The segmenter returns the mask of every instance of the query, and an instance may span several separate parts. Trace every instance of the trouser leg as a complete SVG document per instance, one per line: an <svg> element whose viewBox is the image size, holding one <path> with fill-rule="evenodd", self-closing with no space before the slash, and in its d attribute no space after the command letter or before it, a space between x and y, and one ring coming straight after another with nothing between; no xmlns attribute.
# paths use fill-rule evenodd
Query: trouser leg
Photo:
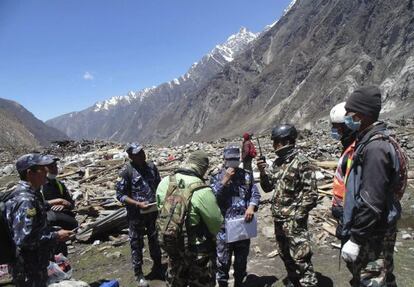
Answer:
<svg viewBox="0 0 414 287"><path fill-rule="evenodd" d="M148 238L148 242L150 255L153 261L153 265L157 268L161 268L161 252L158 238L158 234L156 226L157 213L152 213L154 214L151 214L146 222L146 230Z"/></svg>
<svg viewBox="0 0 414 287"><path fill-rule="evenodd" d="M246 276L247 275L246 271L247 267L247 260L249 253L250 244L250 240L244 240L236 242L235 242L233 246L233 250L235 257L234 266L234 276L236 285L240 285L243 280Z"/></svg>
<svg viewBox="0 0 414 287"><path fill-rule="evenodd" d="M142 274L143 255L142 252L144 244L143 241L144 230L142 224L138 223L130 222L129 225L129 232L131 251L131 256L133 269L136 276L138 276Z"/></svg>
<svg viewBox="0 0 414 287"><path fill-rule="evenodd" d="M188 280L185 275L187 275L189 270L188 269L187 261L189 261L184 257L179 257L175 258L169 257L168 264L166 280L166 286L169 287L184 287L188 286Z"/></svg>
<svg viewBox="0 0 414 287"><path fill-rule="evenodd" d="M216 249L217 253L217 268L216 277L218 282L220 286L227 286L227 284L229 277L229 272L231 264L231 260L232 252L230 244L226 243L225 239L226 237L225 230L221 229L217 236L216 241L217 245Z"/></svg>
<svg viewBox="0 0 414 287"><path fill-rule="evenodd" d="M215 256L212 252L212 254L196 254L194 258L190 261L193 263L189 266L189 287L215 287L216 282L215 277Z"/></svg>

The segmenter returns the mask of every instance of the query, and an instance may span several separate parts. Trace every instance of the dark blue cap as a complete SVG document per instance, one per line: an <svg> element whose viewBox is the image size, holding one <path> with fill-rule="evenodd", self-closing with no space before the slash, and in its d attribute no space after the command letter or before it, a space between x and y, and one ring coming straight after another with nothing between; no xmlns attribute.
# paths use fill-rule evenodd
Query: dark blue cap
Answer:
<svg viewBox="0 0 414 287"><path fill-rule="evenodd" d="M16 162L16 167L17 171L23 171L35 166L45 166L50 164L54 162L54 160L44 155L42 155L38 153L32 153L30 154L26 154L20 157Z"/></svg>
<svg viewBox="0 0 414 287"><path fill-rule="evenodd" d="M240 160L240 148L236 145L230 145L224 148L224 159L228 160L235 159Z"/></svg>
<svg viewBox="0 0 414 287"><path fill-rule="evenodd" d="M125 151L129 154L135 155L139 153L142 149L143 151L143 146L141 144L137 143L132 143L127 145Z"/></svg>

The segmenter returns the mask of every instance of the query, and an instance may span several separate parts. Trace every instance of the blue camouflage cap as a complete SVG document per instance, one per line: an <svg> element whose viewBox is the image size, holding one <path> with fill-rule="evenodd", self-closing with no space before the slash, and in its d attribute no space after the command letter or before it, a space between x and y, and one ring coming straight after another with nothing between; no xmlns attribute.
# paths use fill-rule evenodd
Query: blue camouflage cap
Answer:
<svg viewBox="0 0 414 287"><path fill-rule="evenodd" d="M129 154L135 155L139 153L142 149L143 151L143 146L141 144L137 143L131 143L126 146L125 151Z"/></svg>
<svg viewBox="0 0 414 287"><path fill-rule="evenodd" d="M236 145L229 145L224 148L224 159L227 160L240 160L240 148Z"/></svg>
<svg viewBox="0 0 414 287"><path fill-rule="evenodd" d="M56 156L52 155L48 154L50 155L45 155L45 159L46 158L54 162L61 161L59 160L61 159Z"/></svg>
<svg viewBox="0 0 414 287"><path fill-rule="evenodd" d="M18 158L16 162L16 167L17 171L23 171L35 166L45 166L50 164L54 162L54 160L44 155L42 155L38 153L32 153L30 154L26 154Z"/></svg>

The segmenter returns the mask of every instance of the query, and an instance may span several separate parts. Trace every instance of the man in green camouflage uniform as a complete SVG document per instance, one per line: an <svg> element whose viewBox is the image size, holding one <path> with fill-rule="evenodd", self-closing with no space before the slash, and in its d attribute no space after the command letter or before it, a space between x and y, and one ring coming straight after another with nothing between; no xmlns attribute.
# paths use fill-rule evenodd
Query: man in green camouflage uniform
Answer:
<svg viewBox="0 0 414 287"><path fill-rule="evenodd" d="M274 190L271 209L275 222L275 229L276 239L278 243L280 255L286 267L288 277L285 281L286 286L317 286L317 280L311 260L312 254L310 240L307 226L309 211L315 207L318 196L314 169L307 158L295 149L295 142L297 135L297 131L293 125L279 125L272 130L272 134L273 146L276 152L277 157L271 169L267 170L265 161L259 160L257 163L260 173L260 184L265 193Z"/></svg>
<svg viewBox="0 0 414 287"><path fill-rule="evenodd" d="M216 282L215 277L216 244L215 240L216 236L220 229L223 222L223 218L212 189L208 185L204 185L204 176L208 168L209 162L207 154L201 151L196 151L191 154L186 162L182 167L175 171L175 179L178 186L182 189L191 189L192 186L200 186L192 194L188 210L186 216L185 231L186 229L186 246L182 252L178 245L176 251L168 253L168 266L166 282L168 287L214 287ZM168 176L161 181L157 189L156 195L159 210L162 210L163 206L168 199L166 199L167 192L172 178Z"/></svg>

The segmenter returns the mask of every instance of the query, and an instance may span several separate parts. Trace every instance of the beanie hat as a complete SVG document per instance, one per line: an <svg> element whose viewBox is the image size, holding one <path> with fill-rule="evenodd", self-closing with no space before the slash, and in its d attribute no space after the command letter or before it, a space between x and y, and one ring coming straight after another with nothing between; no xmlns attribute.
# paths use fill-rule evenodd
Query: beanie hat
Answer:
<svg viewBox="0 0 414 287"><path fill-rule="evenodd" d="M358 112L359 113L371 117L376 120L378 119L381 108L381 92L377 86L367 86L363 87L360 87L353 92L347 100L345 107L346 111Z"/></svg>
<svg viewBox="0 0 414 287"><path fill-rule="evenodd" d="M208 168L209 164L208 154L203 151L196 151L192 153L191 153L189 157L184 165L185 168L190 169L197 173L200 177L203 177L206 172Z"/></svg>

